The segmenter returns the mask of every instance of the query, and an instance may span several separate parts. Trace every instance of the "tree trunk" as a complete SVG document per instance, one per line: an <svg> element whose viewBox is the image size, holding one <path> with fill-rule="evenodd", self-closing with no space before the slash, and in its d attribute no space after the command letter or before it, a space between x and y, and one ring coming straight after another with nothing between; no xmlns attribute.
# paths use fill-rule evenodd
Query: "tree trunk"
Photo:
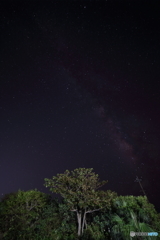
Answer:
<svg viewBox="0 0 160 240"><path fill-rule="evenodd" d="M83 234L84 226L86 223L86 208L83 216L82 231L82 235Z"/></svg>
<svg viewBox="0 0 160 240"><path fill-rule="evenodd" d="M82 226L81 224L82 220L81 222L82 218L82 214L80 210L80 212L77 211L77 215L78 225L78 236L81 236L82 230Z"/></svg>
<svg viewBox="0 0 160 240"><path fill-rule="evenodd" d="M85 217L85 229L87 229L87 222Z"/></svg>
<svg viewBox="0 0 160 240"><path fill-rule="evenodd" d="M98 209L86 211L86 209L85 207L84 213L82 216L83 211L81 210L77 211L79 210L73 210L71 211L76 211L77 213L78 228L78 236L81 236L83 234L84 226L85 226L87 230L86 214L89 213L97 211L101 210L100 209L100 208ZM83 220L82 222L82 218L83 216Z"/></svg>

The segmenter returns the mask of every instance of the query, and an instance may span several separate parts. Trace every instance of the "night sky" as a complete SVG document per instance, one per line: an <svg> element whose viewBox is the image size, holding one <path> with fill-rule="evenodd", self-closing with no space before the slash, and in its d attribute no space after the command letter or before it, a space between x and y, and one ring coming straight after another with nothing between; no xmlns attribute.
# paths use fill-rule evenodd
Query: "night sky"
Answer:
<svg viewBox="0 0 160 240"><path fill-rule="evenodd" d="M58 173L63 173L66 169L73 170L78 167L93 168L95 172L99 174L100 179L109 181L105 188L116 192L120 195L143 195L139 185L136 181L136 176L142 179L142 184L150 202L160 211L160 97L160 32L159 28L160 18L158 1L125 0L89 1L33 1L6 1L1 0L0 5L0 132L0 197L20 189L25 191L36 188L42 192L51 193L43 186L45 178L50 178Z"/></svg>

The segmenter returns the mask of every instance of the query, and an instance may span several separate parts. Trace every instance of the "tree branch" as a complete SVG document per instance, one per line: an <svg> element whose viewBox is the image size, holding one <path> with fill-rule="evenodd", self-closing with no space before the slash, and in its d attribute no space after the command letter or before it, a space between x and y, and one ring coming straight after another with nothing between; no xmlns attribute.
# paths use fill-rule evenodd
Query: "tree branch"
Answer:
<svg viewBox="0 0 160 240"><path fill-rule="evenodd" d="M103 208L95 209L95 210L89 210L89 211L86 211L86 213L91 213L92 212L98 211L101 210ZM104 208L104 207L103 207Z"/></svg>
<svg viewBox="0 0 160 240"><path fill-rule="evenodd" d="M73 211L77 212L77 209L74 209L72 210L69 211Z"/></svg>

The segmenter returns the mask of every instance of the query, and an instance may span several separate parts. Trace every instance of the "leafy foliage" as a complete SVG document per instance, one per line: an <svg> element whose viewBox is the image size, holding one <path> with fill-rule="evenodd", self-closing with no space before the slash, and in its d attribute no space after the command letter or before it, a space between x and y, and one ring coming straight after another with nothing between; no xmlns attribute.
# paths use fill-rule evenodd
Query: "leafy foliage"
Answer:
<svg viewBox="0 0 160 240"><path fill-rule="evenodd" d="M59 174L51 179L46 179L46 186L50 187L52 191L59 193L63 196L63 200L53 199L47 195L36 190L37 189L24 192L20 190L17 192L6 195L0 202L0 239L9 240L52 240L73 240L77 239L77 225L81 231L78 239L89 240L125 240L130 239L130 231L141 232L156 232L160 231L160 216L156 211L153 205L149 203L147 197L143 196L117 196L117 194L111 191L100 191L99 188L107 181L99 182L98 176L90 169L79 168L71 172L67 171L63 174ZM157 237L143 237L144 240L149 240L160 239L158 235ZM135 240L139 240L141 237L134 237ZM74 212L74 210L77 214L77 217Z"/></svg>
<svg viewBox="0 0 160 240"><path fill-rule="evenodd" d="M102 211L94 217L93 222L98 225L101 229L101 232L105 232L105 236L116 240L117 239L121 239L123 240L130 239L130 231L139 232L152 232L157 231L158 233L159 228L154 228L155 224L155 220L158 227L160 221L158 222L158 216L159 216L155 210L152 204L149 203L147 198L142 196L137 197L131 196L120 196L113 200L112 208L110 210L106 211L107 210ZM143 236L143 239L150 239L149 237L145 238ZM134 239L138 239L140 238L134 237ZM152 240L155 237L151 237Z"/></svg>
<svg viewBox="0 0 160 240"><path fill-rule="evenodd" d="M89 205L91 206L101 201L100 196L96 196L96 190L100 188L102 186L108 182L106 181L99 182L98 175L93 172L92 173L92 168L90 169L80 168L73 171L66 170L63 174L58 174L51 179L49 179L45 178L45 186L50 188L51 191L57 193L61 194L62 197L66 199L68 204L72 207L76 206L80 208L84 208L88 206Z"/></svg>
<svg viewBox="0 0 160 240"><path fill-rule="evenodd" d="M98 189L108 182L106 181L99 182L98 174L94 173L92 168L87 169L85 168L81 168L71 171L67 170L62 174L58 174L51 179L45 179L45 186L50 188L51 192L59 193L65 200L71 211L75 211L77 214L78 231L78 235L83 234L84 225L87 226L86 221L86 214L91 212L96 211L102 208L110 205L112 200L116 195L116 194L110 191L107 192L98 190Z"/></svg>
<svg viewBox="0 0 160 240"><path fill-rule="evenodd" d="M115 211L125 219L126 223L129 223L131 217L134 221L134 216L136 216L137 221L141 223L143 222L144 223L148 224L148 226L152 226L154 229L154 231L159 231L160 229L160 216L156 211L153 205L150 203L149 202L146 196L137 196L139 197L131 196L120 196L115 200L113 210ZM137 225L136 222L135 220L135 226ZM138 230L138 226L137 226L137 230Z"/></svg>
<svg viewBox="0 0 160 240"><path fill-rule="evenodd" d="M39 219L41 212L42 207L46 204L48 198L47 195L36 190L32 190L25 192L20 190L16 193L12 193L8 195L7 195L2 199L1 206L0 222L1 224L1 232L3 232L3 237L6 239L23 239L24 234L25 235L29 236L34 229L37 221Z"/></svg>

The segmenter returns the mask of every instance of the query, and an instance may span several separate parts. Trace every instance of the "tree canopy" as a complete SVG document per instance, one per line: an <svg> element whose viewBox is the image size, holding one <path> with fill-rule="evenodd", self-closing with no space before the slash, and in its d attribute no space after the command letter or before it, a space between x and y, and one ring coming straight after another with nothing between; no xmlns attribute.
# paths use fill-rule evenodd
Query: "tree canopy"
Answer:
<svg viewBox="0 0 160 240"><path fill-rule="evenodd" d="M82 168L71 171L66 170L63 174L58 174L51 179L45 179L45 186L50 187L51 191L60 194L63 198L62 200L54 198L35 189L35 190L24 191L18 190L17 192L8 194L3 197L0 202L0 239L9 240L32 240L48 240L52 239L63 240L73 240L77 239L77 224L78 226L78 239L89 240L108 240L110 239L115 240L119 239L123 240L130 239L130 231L139 232L157 232L159 235L155 237L143 237L145 240L160 239L160 216L155 209L146 196L119 196L115 193L111 191L101 191L100 188L108 181L100 181L98 175L94 173L92 168L87 169ZM134 239L138 240L141 238L135 235Z"/></svg>
<svg viewBox="0 0 160 240"><path fill-rule="evenodd" d="M47 202L48 201L48 197L45 193L40 192L35 189L35 190L24 191L18 190L19 191L15 193L7 194L2 200L0 206L0 222L1 228L4 233L4 236L13 237L16 231L16 239L21 239L21 235L25 230L26 234L30 233L32 228L34 228L43 208ZM17 234L18 231L18 236Z"/></svg>
<svg viewBox="0 0 160 240"><path fill-rule="evenodd" d="M84 226L88 227L87 226L86 219L86 214L92 212L97 211L104 207L110 206L112 200L116 195L116 193L109 191L101 191L98 189L108 182L106 181L100 181L98 175L94 173L92 168L79 168L72 171L67 170L62 174L58 174L51 179L45 178L45 186L50 188L51 192L59 193L66 201L69 206L71 211L75 211L77 213L78 229L78 235L84 234L83 233Z"/></svg>

